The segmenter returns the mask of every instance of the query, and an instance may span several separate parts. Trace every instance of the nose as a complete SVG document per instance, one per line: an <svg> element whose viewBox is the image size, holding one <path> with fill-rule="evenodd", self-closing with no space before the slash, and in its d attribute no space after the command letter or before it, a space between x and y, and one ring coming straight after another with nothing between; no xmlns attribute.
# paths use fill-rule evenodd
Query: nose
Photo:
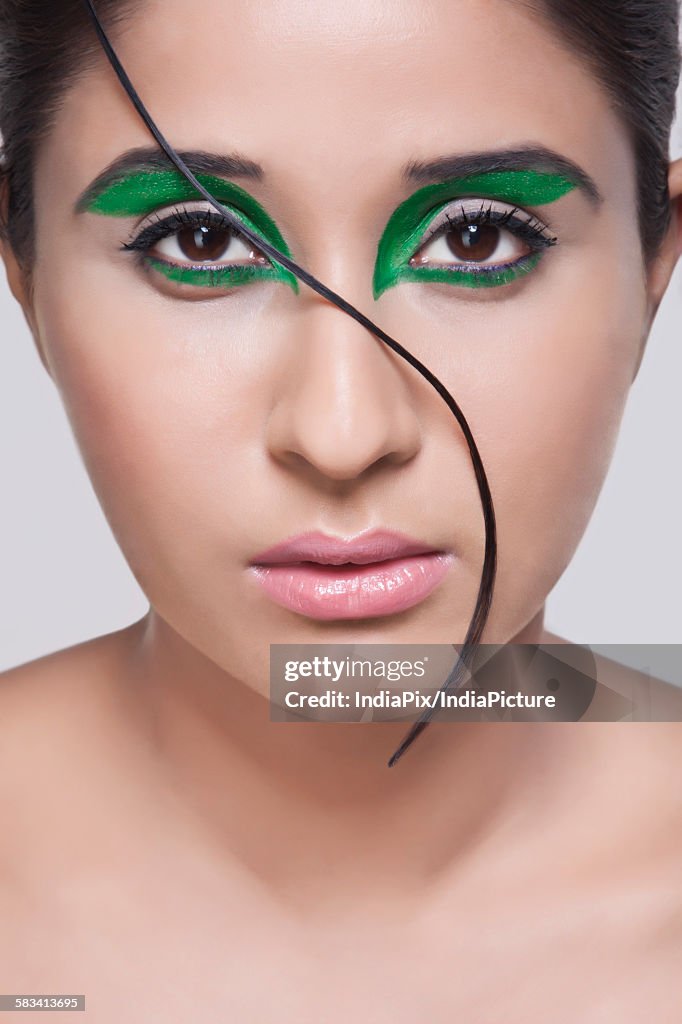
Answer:
<svg viewBox="0 0 682 1024"><path fill-rule="evenodd" d="M269 452L280 463L321 479L338 482L354 480L381 464L398 466L412 459L421 448L421 428L409 382L413 370L362 326L327 302L320 300L313 303L296 318L296 336L290 340L290 362L279 375L276 398L267 425L266 439Z"/></svg>

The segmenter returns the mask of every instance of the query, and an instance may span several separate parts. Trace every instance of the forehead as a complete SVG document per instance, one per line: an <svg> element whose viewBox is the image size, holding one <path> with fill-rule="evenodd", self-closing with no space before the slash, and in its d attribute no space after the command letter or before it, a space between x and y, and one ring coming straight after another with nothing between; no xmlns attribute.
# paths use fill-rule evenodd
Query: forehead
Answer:
<svg viewBox="0 0 682 1024"><path fill-rule="evenodd" d="M633 185L626 136L600 85L539 16L518 0L280 0L205 0L198 6L182 0L148 0L137 7L114 39L130 76L161 129L177 148L242 154L264 166L268 186L303 190L318 200L340 204L394 184L406 163L485 149L540 143L578 162L600 183L625 192ZM149 143L149 137L108 66L102 61L70 91L49 145L59 146L75 188L81 188L124 149Z"/></svg>

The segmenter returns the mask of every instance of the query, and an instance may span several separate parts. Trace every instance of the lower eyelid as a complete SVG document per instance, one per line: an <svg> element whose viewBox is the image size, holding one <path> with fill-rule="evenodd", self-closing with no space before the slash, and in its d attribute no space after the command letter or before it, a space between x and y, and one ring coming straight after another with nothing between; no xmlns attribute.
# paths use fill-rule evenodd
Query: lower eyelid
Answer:
<svg viewBox="0 0 682 1024"><path fill-rule="evenodd" d="M538 266L544 255L543 251L534 251L511 263L485 266L481 265L472 270L472 264L438 265L428 265L416 266L408 263L406 271L400 276L408 280L443 283L456 287L502 287L530 273Z"/></svg>
<svg viewBox="0 0 682 1024"><path fill-rule="evenodd" d="M255 264L196 265L175 263L163 260L151 255L143 255L143 261L149 266L161 273L169 279L184 277L198 279L205 278L238 279L249 280L259 277L267 276L275 272L271 265Z"/></svg>
<svg viewBox="0 0 682 1024"><path fill-rule="evenodd" d="M184 264L162 259L155 255L149 250L132 249L132 254L139 269L146 273L154 273L173 283L184 284L198 288L220 288L232 290L245 284L267 281L279 281L288 285L297 295L298 291L298 283L295 277L284 268L269 260L263 263L251 262L217 264Z"/></svg>

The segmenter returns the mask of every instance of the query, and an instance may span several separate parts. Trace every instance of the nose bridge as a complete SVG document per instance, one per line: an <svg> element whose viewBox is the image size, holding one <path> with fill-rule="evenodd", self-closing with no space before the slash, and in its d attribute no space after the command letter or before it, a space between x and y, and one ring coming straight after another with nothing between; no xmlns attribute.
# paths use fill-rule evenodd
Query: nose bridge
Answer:
<svg viewBox="0 0 682 1024"><path fill-rule="evenodd" d="M401 463L414 456L419 448L421 431L407 379L410 369L380 341L349 316L317 296L297 318L291 343L291 359L296 361L296 373L282 375L268 427L268 444L272 454L281 459L303 460L320 474L338 480L355 478L380 460Z"/></svg>

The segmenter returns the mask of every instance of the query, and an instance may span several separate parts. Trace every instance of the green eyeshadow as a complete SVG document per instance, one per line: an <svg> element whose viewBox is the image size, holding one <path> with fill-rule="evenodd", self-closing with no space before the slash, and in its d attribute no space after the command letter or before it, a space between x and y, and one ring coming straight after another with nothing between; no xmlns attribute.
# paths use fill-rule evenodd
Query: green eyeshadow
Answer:
<svg viewBox="0 0 682 1024"><path fill-rule="evenodd" d="M373 280L373 289L375 300L389 288L404 280L422 281L429 280L473 287L488 287L508 283L521 273L527 272L539 262L542 253L536 252L507 268L489 271L454 270L435 266L413 266L409 262L416 252L426 230L437 214L454 199L468 197L499 199L515 206L537 206L554 202L576 187L575 182L561 175L527 170L486 173L452 179L424 187L400 204L391 216L379 242Z"/></svg>
<svg viewBox="0 0 682 1024"><path fill-rule="evenodd" d="M88 195L79 206L79 210L112 217L143 217L169 205L198 200L202 197L179 171L158 171L140 170L110 182L93 195ZM291 256L290 249L275 222L255 198L235 183L211 175L198 173L196 178L218 201L232 208L234 213L246 225L287 256ZM193 284L214 286L247 283L258 280L271 279L284 281L297 293L299 288L297 279L290 271L274 260L266 267L235 266L217 269L175 266L149 258L150 263L171 279Z"/></svg>
<svg viewBox="0 0 682 1024"><path fill-rule="evenodd" d="M230 287L273 278L273 272L271 267L261 266L239 265L232 266L199 268L168 263L153 257L148 257L146 262L154 269L170 280L175 282L203 287Z"/></svg>

